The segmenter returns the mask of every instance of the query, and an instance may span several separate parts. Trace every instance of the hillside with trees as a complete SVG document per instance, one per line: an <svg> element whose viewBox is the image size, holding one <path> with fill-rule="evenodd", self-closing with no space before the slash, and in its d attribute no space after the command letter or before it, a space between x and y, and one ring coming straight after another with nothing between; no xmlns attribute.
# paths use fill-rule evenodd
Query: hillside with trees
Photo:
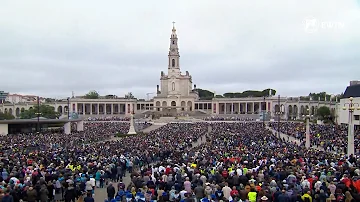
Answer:
<svg viewBox="0 0 360 202"><path fill-rule="evenodd" d="M44 104L42 104L38 110L38 106L34 106L34 108L31 108L20 113L20 118L23 119L29 119L36 118L38 115L38 112L41 114L38 116L42 117L49 119L54 119L59 118L61 114L55 111L55 108L52 106Z"/></svg>
<svg viewBox="0 0 360 202"><path fill-rule="evenodd" d="M300 96L300 100L304 100L307 101L311 100L316 101L325 101L326 98L326 101L336 101L336 99L339 100L343 97L343 93L333 96L324 92L320 92L318 93L309 93L309 95L307 96Z"/></svg>
<svg viewBox="0 0 360 202"><path fill-rule="evenodd" d="M271 90L271 94L273 97L276 93L276 91L277 90L268 88L261 91L253 90L249 90L241 92L229 92L225 93L222 95L214 95L214 93L208 90L199 88L194 90L194 91L198 92L200 100L210 100L215 97L216 98L236 98L255 97L268 97Z"/></svg>

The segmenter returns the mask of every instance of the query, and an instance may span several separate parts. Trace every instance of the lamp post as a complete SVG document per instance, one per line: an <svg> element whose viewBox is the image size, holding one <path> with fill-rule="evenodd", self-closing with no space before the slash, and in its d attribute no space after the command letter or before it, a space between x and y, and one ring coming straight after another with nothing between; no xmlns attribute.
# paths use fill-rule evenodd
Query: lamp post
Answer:
<svg viewBox="0 0 360 202"><path fill-rule="evenodd" d="M354 142L354 131L353 118L353 114L355 110L360 110L360 106L359 103L354 103L353 101L353 97L349 97L349 102L343 104L343 110L348 110L349 114L348 127L348 140L347 151L347 155L349 156L355 153Z"/></svg>
<svg viewBox="0 0 360 202"><path fill-rule="evenodd" d="M68 97L67 100L67 116L69 120L70 118L70 97Z"/></svg>
<svg viewBox="0 0 360 202"><path fill-rule="evenodd" d="M40 114L41 116L40 109L40 99L38 95L37 100L37 112L35 113L37 116L37 133L41 132L40 131Z"/></svg>
<svg viewBox="0 0 360 202"><path fill-rule="evenodd" d="M307 112L307 114L302 116L305 118L306 122L306 131L305 142L305 146L306 148L310 148L311 145L310 140L310 120L312 116L310 113L310 109L308 107Z"/></svg>
<svg viewBox="0 0 360 202"><path fill-rule="evenodd" d="M276 116L277 114L278 120L277 127L278 135L279 139L281 137L280 134L280 120L282 112L280 111L282 111L280 103L280 95L278 95L278 106L279 110L277 111L275 111Z"/></svg>
<svg viewBox="0 0 360 202"><path fill-rule="evenodd" d="M265 116L266 108L266 103L265 99L266 99L264 95L263 100L263 102L265 106L265 107L262 111L263 115L262 114L263 124L264 129L265 127Z"/></svg>

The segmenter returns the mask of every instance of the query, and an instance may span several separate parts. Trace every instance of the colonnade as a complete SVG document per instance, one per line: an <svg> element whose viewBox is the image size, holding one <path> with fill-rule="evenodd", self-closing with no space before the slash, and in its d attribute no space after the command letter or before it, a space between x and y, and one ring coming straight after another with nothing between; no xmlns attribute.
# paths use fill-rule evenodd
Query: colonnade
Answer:
<svg viewBox="0 0 360 202"><path fill-rule="evenodd" d="M103 115L101 114L108 115L129 114L133 112L134 108L134 104L130 103L79 103L70 104L72 105L72 111L74 111L81 115Z"/></svg>
<svg viewBox="0 0 360 202"><path fill-rule="evenodd" d="M199 105L194 108L198 107L199 110L212 110L212 113L217 114L259 114L264 111L269 112L271 111L271 102L234 102L230 103L226 102L227 103L218 102L220 103L196 103Z"/></svg>

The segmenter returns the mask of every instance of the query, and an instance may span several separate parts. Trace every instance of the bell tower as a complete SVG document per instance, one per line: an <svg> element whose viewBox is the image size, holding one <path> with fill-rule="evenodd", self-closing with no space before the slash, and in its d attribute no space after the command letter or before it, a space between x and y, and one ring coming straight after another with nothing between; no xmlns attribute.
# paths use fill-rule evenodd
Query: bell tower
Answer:
<svg viewBox="0 0 360 202"><path fill-rule="evenodd" d="M178 44L178 40L176 32L175 23L174 21L173 24L172 32L170 40L170 45L168 57L168 69L170 73L170 69L173 72L180 72L180 68L179 59L180 58Z"/></svg>

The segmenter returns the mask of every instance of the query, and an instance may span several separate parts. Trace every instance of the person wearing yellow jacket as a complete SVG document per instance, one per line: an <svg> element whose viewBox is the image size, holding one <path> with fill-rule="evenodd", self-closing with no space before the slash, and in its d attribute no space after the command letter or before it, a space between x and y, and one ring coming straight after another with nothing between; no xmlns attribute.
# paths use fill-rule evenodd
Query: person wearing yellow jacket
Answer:
<svg viewBox="0 0 360 202"><path fill-rule="evenodd" d="M302 200L302 201L307 202L312 202L312 198L310 194L310 192L308 192L306 193L301 196Z"/></svg>
<svg viewBox="0 0 360 202"><path fill-rule="evenodd" d="M250 193L249 191L248 196L249 202L256 202L257 197L257 193L255 189L253 188L251 188Z"/></svg>

